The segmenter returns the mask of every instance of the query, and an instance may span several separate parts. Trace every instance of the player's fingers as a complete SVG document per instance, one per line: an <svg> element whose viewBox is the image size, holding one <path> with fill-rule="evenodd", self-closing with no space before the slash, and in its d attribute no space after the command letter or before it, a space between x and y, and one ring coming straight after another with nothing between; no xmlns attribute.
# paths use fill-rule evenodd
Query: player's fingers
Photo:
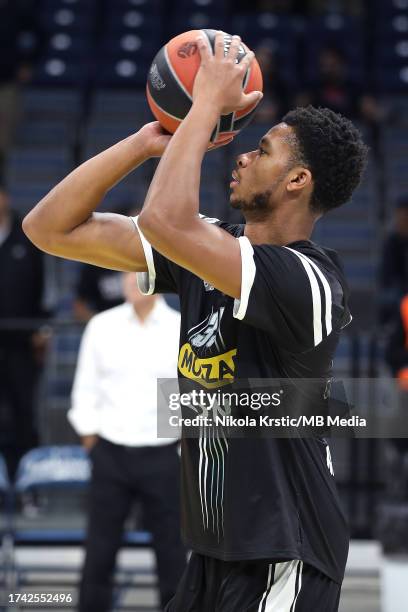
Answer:
<svg viewBox="0 0 408 612"><path fill-rule="evenodd" d="M249 107L250 106L258 104L262 99L263 97L263 93L259 91L253 91L245 95L243 92L241 99L238 109L238 110Z"/></svg>
<svg viewBox="0 0 408 612"><path fill-rule="evenodd" d="M221 31L218 31L215 37L214 48L214 54L216 58L222 58L224 57L225 37L225 33Z"/></svg>
<svg viewBox="0 0 408 612"><path fill-rule="evenodd" d="M229 49L227 55L227 57L235 60L238 56L241 43L241 37L237 35L233 35L231 39L231 41Z"/></svg>
<svg viewBox="0 0 408 612"><path fill-rule="evenodd" d="M199 35L196 40L196 43L200 54L201 60L202 63L207 60L212 56L211 51L207 37L203 35Z"/></svg>
<svg viewBox="0 0 408 612"><path fill-rule="evenodd" d="M251 65L255 57L255 55L253 51L248 51L239 64L243 71L246 72Z"/></svg>

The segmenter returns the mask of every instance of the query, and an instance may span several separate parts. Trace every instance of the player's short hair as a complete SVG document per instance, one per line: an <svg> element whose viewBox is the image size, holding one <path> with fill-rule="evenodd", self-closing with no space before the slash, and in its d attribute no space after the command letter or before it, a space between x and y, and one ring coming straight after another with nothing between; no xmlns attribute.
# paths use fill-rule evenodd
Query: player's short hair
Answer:
<svg viewBox="0 0 408 612"><path fill-rule="evenodd" d="M293 163L303 165L311 171L314 183L314 188L310 203L312 210L323 213L340 206L349 201L353 192L359 184L367 162L368 148L364 143L360 132L350 120L326 108L316 108L312 106L308 106L295 109L286 114L282 121L293 128L296 138Z"/></svg>

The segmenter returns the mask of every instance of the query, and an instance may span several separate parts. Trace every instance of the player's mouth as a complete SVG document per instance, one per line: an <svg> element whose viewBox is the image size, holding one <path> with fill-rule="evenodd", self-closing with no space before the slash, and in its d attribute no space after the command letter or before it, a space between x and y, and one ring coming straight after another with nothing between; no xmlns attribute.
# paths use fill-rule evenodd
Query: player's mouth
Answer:
<svg viewBox="0 0 408 612"><path fill-rule="evenodd" d="M234 172L233 170L232 175L232 180L230 183L230 188L233 188L240 183L240 181L238 176L235 170Z"/></svg>

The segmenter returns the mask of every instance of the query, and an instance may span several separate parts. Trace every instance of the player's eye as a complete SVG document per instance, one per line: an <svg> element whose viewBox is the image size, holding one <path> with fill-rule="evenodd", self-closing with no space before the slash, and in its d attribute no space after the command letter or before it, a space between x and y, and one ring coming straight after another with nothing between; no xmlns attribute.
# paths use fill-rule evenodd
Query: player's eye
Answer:
<svg viewBox="0 0 408 612"><path fill-rule="evenodd" d="M261 156L266 154L266 151L261 147L259 147L258 152L259 150L259 155Z"/></svg>

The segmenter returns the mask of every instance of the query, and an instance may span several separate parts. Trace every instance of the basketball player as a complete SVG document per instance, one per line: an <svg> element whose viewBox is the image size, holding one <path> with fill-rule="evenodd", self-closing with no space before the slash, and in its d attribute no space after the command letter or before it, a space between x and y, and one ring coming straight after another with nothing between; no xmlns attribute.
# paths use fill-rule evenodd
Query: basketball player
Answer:
<svg viewBox="0 0 408 612"><path fill-rule="evenodd" d="M253 58L253 53L235 63L241 39L234 36L226 56L221 32L216 38L214 55L203 38L197 40L201 58L190 112L171 140L153 123L77 168L48 194L24 220L24 231L39 248L55 255L75 259L104 267L139 272L139 284L146 293L174 291L181 295L182 315L179 364L180 378L201 378L204 385L214 381L225 384L234 378L328 378L341 329L350 322L346 282L335 254L309 241L315 222L325 213L347 202L359 183L368 153L357 129L347 120L326 109L304 108L290 112L262 138L256 150L239 155L231 184L231 205L244 213L247 224L233 226L199 216L199 188L201 163L218 117L259 101L260 93L242 94L242 79ZM348 529L338 499L328 447L322 438L262 439L184 439L182 450L183 506L183 536L193 553L175 598L168 604L168 612L336 612L348 551ZM107 191L148 157L163 155L138 220L94 212ZM210 474L219 473L221 463L224 479L217 479L217 489Z"/></svg>

